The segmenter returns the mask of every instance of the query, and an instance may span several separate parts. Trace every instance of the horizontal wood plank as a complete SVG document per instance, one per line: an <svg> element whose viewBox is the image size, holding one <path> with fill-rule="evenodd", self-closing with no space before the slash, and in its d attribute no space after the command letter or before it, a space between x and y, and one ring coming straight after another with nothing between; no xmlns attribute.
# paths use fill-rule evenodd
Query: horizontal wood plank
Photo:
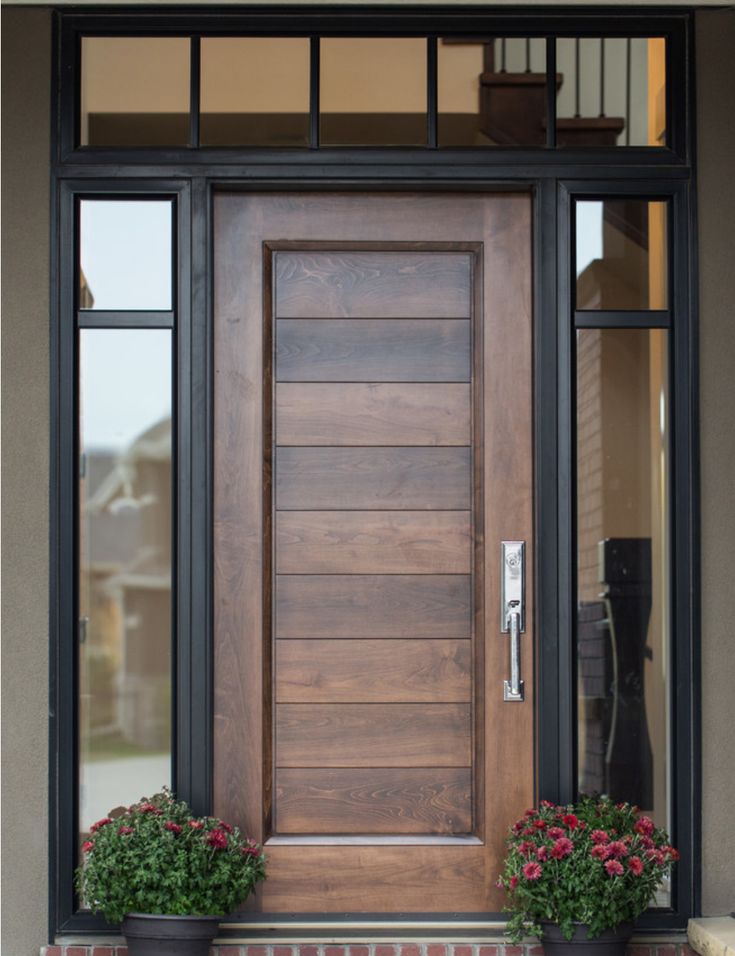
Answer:
<svg viewBox="0 0 735 956"><path fill-rule="evenodd" d="M281 702L469 702L471 698L471 642L452 640L282 640L276 642L276 701Z"/></svg>
<svg viewBox="0 0 735 956"><path fill-rule="evenodd" d="M383 574L468 574L471 570L472 539L470 513L465 511L423 511L419 512L361 511L301 511L297 512L278 512L276 522L276 570L278 574L322 574L326 573Z"/></svg>
<svg viewBox="0 0 735 956"><path fill-rule="evenodd" d="M282 382L470 382L470 321L461 320L282 320L277 321L276 344L276 379Z"/></svg>
<svg viewBox="0 0 735 956"><path fill-rule="evenodd" d="M276 775L275 816L277 832L285 834L438 834L469 833L472 825L472 776L470 768L367 769L311 769L279 769Z"/></svg>
<svg viewBox="0 0 735 956"><path fill-rule="evenodd" d="M365 384L281 383L276 386L276 444L283 445L363 446L368 445L441 445L458 446L470 444L471 401L469 385L445 383Z"/></svg>
<svg viewBox="0 0 735 956"><path fill-rule="evenodd" d="M472 457L468 447L439 448L398 447L342 448L282 447L277 449L275 472L276 508L282 510L297 510L394 509L398 510L441 509L465 510L471 507Z"/></svg>
<svg viewBox="0 0 735 956"><path fill-rule="evenodd" d="M469 253L380 251L290 252L280 251L275 253L275 310L278 318L469 318L471 305L471 258Z"/></svg>
<svg viewBox="0 0 735 956"><path fill-rule="evenodd" d="M472 602L471 579L469 575L402 575L394 576L372 575L278 575L275 579L276 637L280 639L331 638L409 638L470 638L472 625Z"/></svg>
<svg viewBox="0 0 735 956"><path fill-rule="evenodd" d="M430 766L467 767L471 764L471 706L467 704L276 704L276 767L419 767Z"/></svg>

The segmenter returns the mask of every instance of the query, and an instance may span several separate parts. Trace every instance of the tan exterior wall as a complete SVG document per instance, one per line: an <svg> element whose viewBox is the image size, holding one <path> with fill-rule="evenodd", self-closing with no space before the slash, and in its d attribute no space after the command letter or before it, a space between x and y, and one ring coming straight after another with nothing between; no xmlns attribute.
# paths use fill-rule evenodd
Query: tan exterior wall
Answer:
<svg viewBox="0 0 735 956"><path fill-rule="evenodd" d="M696 19L699 210L700 326L702 533L702 664L703 914L720 915L735 910L735 828L732 821L732 803L735 784L735 592L732 581L735 552L735 499L733 492L735 469L735 269L735 40L735 10L699 12Z"/></svg>
<svg viewBox="0 0 735 956"><path fill-rule="evenodd" d="M48 526L49 414L49 177L51 16L47 10L4 10L2 17L2 465L2 736L3 758L2 791L2 956L31 956L45 940L47 919L48 689Z"/></svg>
<svg viewBox="0 0 735 956"><path fill-rule="evenodd" d="M51 22L47 9L4 9L2 19L3 269L2 273L3 347L2 365L3 617L2 726L3 760L2 956L35 956L46 935L47 881L48 566L49 327L48 322L49 195L48 183ZM710 10L697 14L701 309L703 587L703 909L706 914L727 913L735 906L735 837L731 809L735 768L735 656L732 636L735 617L735 589L731 586L735 517L732 489L735 466L735 373L735 271L732 267L735 212L735 120L735 12Z"/></svg>

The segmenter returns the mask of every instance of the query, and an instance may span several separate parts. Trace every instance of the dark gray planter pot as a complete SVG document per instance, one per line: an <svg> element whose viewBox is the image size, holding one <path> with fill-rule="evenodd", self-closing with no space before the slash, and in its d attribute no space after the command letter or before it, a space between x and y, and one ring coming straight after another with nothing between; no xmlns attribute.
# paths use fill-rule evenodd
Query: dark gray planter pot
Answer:
<svg viewBox="0 0 735 956"><path fill-rule="evenodd" d="M573 938L569 941L563 936L560 929L556 924L543 922L543 936L542 940L546 956L583 956L588 953L592 956L625 956L628 943L632 935L633 925L629 923L621 924L614 928L606 931L593 939L589 939L587 933L587 926L583 924L577 924Z"/></svg>
<svg viewBox="0 0 735 956"><path fill-rule="evenodd" d="M129 956L208 956L210 947L219 927L220 917L214 916L179 916L148 914L128 914L123 921L121 928L127 942Z"/></svg>

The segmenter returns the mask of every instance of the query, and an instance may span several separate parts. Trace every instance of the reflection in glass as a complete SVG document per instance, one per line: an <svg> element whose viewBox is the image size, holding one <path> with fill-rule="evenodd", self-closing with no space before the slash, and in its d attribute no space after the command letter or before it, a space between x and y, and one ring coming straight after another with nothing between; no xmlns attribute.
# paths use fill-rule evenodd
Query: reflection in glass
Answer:
<svg viewBox="0 0 735 956"><path fill-rule="evenodd" d="M557 145L571 147L666 146L666 109L665 38L571 38L557 39Z"/></svg>
<svg viewBox="0 0 735 956"><path fill-rule="evenodd" d="M202 145L217 146L239 145L248 146L308 146L309 130L310 78L310 44L307 38L240 37L211 37L201 39L201 107L200 136Z"/></svg>
<svg viewBox="0 0 735 956"><path fill-rule="evenodd" d="M577 631L578 693L578 791L604 794L639 805L660 825L670 829L670 723L667 693L669 674L669 476L667 334L664 330L584 330L577 332L577 488L578 608Z"/></svg>
<svg viewBox="0 0 735 956"><path fill-rule="evenodd" d="M425 145L427 140L427 44L425 38L323 38L320 42L320 138L324 145Z"/></svg>
<svg viewBox="0 0 735 956"><path fill-rule="evenodd" d="M79 801L80 839L85 840L91 824L112 808L154 792L171 780L171 567L172 552L171 435L171 332L156 330L83 330L80 334L79 631Z"/></svg>
<svg viewBox="0 0 735 956"><path fill-rule="evenodd" d="M628 310L665 309L667 305L667 203L633 199L598 201L577 201L575 208L576 255L576 309Z"/></svg>
<svg viewBox="0 0 735 956"><path fill-rule="evenodd" d="M83 200L80 205L80 308L102 310L170 310L172 306L172 205L171 201Z"/></svg>
<svg viewBox="0 0 735 956"><path fill-rule="evenodd" d="M443 39L438 42L438 133L440 146L475 146L512 145L543 146L546 142L546 51L544 38L489 38L471 39Z"/></svg>
<svg viewBox="0 0 735 956"><path fill-rule="evenodd" d="M190 73L190 42L188 38L137 37L83 37L82 42L81 115L80 145L97 146L187 146L189 141Z"/></svg>

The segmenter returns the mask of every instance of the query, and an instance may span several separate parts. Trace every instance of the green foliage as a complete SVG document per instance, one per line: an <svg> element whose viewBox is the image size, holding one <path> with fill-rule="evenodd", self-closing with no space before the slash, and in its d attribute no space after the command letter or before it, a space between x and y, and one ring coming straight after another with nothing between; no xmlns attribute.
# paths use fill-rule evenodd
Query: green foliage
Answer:
<svg viewBox="0 0 735 956"><path fill-rule="evenodd" d="M670 846L666 832L626 803L615 804L607 798L585 798L577 805L557 806L543 800L538 809L529 810L508 832L506 857L498 885L507 891L509 902L506 910L514 914L508 924L508 933L515 942L529 934L541 936L540 922L556 923L568 940L574 935L575 923L587 924L591 939L623 923L633 922L647 908L656 890L668 875L679 853Z"/></svg>
<svg viewBox="0 0 735 956"><path fill-rule="evenodd" d="M144 799L113 818L107 817L92 825L90 839L83 845L84 861L76 872L76 885L80 895L93 912L102 912L109 922L120 922L127 913L182 915L226 915L247 898L257 882L265 878L265 858L259 845L242 837L239 830L214 817L194 818L186 803L175 801L168 789L148 799Z"/></svg>

